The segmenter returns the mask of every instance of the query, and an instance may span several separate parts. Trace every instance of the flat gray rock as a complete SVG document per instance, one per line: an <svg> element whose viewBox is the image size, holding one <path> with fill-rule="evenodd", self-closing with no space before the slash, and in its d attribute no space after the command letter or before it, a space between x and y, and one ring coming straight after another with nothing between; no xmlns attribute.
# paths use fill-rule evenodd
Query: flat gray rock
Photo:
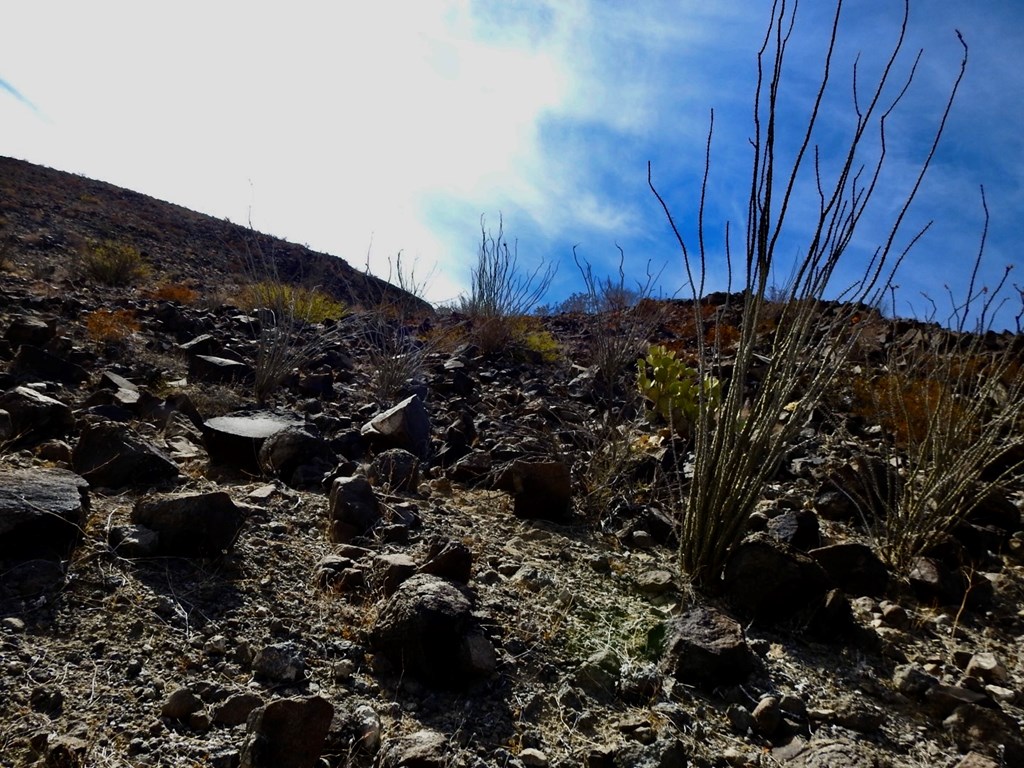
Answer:
<svg viewBox="0 0 1024 768"><path fill-rule="evenodd" d="M0 471L0 553L23 557L34 553L51 552L58 556L65 553L78 539L88 511L88 481L73 472L57 469L35 469Z"/></svg>

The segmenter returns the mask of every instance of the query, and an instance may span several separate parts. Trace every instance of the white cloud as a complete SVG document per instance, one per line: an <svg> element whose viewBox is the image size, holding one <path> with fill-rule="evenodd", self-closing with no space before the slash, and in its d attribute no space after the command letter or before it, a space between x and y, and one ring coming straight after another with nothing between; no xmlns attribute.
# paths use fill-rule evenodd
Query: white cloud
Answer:
<svg viewBox="0 0 1024 768"><path fill-rule="evenodd" d="M679 258L646 185L646 161L654 160L659 187L672 200L686 233L692 233L709 107L716 106L716 130L708 225L720 250L721 215L733 218L734 247L739 243L746 195L754 57L769 4L730 0L701 6L670 1L621 3L604 0L449 0L329 4L310 0L287 4L183 1L172 5L103 0L91 3L38 0L5 8L0 77L39 108L38 116L6 91L0 91L1 152L103 179L243 223L251 212L255 226L362 264L369 244L378 273L398 250L422 260L421 273L436 261L433 298L452 298L464 285L480 214L504 212L508 231L522 237L524 257L568 258L573 242L614 264L617 240L642 263ZM899 142L915 139L919 118L947 84L959 50L951 29L959 23L972 46L972 65L929 194L947 218L955 217L953 201L989 182L991 203L1019 208L1024 145L1017 129L1024 114L1024 80L1015 64L1024 38L1023 12L1010 0L976 8L948 1L914 4L909 49L926 46L918 99L908 104L909 129L893 129L892 169L910 167ZM847 7L844 56L862 48L866 77L881 41L892 38L892 3L867 0ZM827 13L819 6L803 5L786 85L800 94L812 81ZM993 219L992 248L1008 255L1007 242L1020 240L1020 223ZM848 91L849 67L834 73L840 103Z"/></svg>

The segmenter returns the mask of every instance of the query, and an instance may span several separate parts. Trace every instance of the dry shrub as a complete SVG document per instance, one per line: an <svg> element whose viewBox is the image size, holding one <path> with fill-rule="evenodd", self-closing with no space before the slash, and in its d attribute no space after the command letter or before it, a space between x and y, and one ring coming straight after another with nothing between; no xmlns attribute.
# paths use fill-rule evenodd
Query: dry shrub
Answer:
<svg viewBox="0 0 1024 768"><path fill-rule="evenodd" d="M100 309L88 314L85 319L87 331L90 338L95 341L105 343L122 343L139 330L140 326L133 312L125 309L117 310Z"/></svg>
<svg viewBox="0 0 1024 768"><path fill-rule="evenodd" d="M190 305L196 303L199 297L199 293L189 286L177 283L164 283L154 289L145 292L144 297L158 301L167 301Z"/></svg>

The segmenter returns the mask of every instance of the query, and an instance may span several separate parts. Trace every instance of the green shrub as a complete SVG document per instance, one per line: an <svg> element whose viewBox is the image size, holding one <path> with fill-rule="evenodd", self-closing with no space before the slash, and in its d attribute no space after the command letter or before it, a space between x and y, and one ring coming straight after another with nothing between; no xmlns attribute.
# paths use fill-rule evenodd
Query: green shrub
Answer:
<svg viewBox="0 0 1024 768"><path fill-rule="evenodd" d="M700 373L680 360L674 352L661 345L654 345L649 348L647 357L637 361L637 385L641 395L650 403L649 413L662 417L675 431L687 435L698 419L702 401L706 401L706 407L713 411L717 408L721 398L721 387L719 381L712 377L701 378Z"/></svg>
<svg viewBox="0 0 1024 768"><path fill-rule="evenodd" d="M88 242L81 254L80 266L84 274L92 280L108 285L115 286L126 285L147 275L149 270L137 248L129 244L111 240L99 241L92 240Z"/></svg>

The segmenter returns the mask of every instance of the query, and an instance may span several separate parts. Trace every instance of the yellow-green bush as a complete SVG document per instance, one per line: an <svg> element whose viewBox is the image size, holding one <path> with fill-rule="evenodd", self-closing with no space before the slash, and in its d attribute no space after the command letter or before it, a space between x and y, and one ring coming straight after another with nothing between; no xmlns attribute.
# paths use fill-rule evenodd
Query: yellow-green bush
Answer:
<svg viewBox="0 0 1024 768"><path fill-rule="evenodd" d="M318 323L330 319L338 320L348 314L347 308L328 294L316 288L307 288L270 280L266 280L249 284L243 287L236 298L237 303L243 308L249 310L260 308L267 308L279 314L286 313L292 318L310 323Z"/></svg>
<svg viewBox="0 0 1024 768"><path fill-rule="evenodd" d="M145 276L150 271L137 248L129 244L111 240L97 241L91 239L80 253L80 267L84 275L98 282L114 286L126 285Z"/></svg>

